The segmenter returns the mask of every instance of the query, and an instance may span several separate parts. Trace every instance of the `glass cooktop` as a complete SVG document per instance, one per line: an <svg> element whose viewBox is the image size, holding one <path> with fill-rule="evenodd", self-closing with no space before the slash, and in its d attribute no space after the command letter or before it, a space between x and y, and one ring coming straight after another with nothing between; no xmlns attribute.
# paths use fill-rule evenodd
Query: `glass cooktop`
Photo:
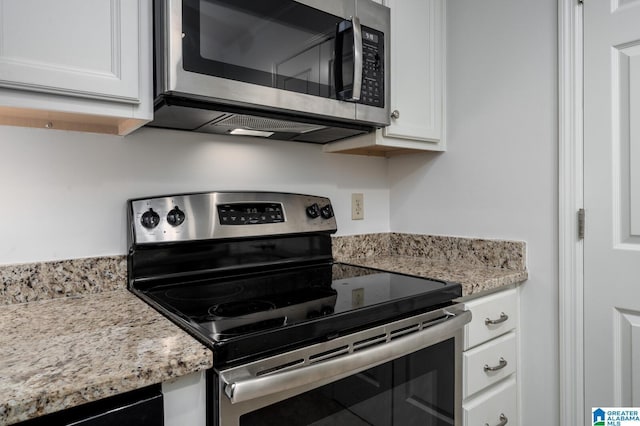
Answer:
<svg viewBox="0 0 640 426"><path fill-rule="evenodd" d="M178 283L147 288L143 293L206 344L215 349L216 364L242 361L272 352L333 338L366 327L450 304L451 300L461 295L461 288L459 284L410 276L343 264L336 263L285 269L238 276Z"/></svg>

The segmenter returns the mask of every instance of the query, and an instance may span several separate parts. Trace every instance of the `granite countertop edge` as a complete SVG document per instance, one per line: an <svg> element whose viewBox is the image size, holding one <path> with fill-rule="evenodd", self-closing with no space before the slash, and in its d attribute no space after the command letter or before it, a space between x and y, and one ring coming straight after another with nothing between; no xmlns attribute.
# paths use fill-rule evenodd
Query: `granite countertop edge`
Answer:
<svg viewBox="0 0 640 426"><path fill-rule="evenodd" d="M119 289L93 294L8 305L0 307L0 425L8 425L55 412L211 368L214 353L126 289Z"/></svg>

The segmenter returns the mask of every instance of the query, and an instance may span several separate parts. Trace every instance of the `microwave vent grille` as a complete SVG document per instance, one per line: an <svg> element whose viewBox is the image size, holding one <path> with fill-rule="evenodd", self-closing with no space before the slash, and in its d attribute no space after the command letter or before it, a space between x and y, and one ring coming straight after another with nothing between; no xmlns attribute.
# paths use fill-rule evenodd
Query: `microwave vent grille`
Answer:
<svg viewBox="0 0 640 426"><path fill-rule="evenodd" d="M248 115L241 115L237 114L211 124L216 127L221 126L231 128L240 128L253 130L277 132L304 133L315 131L324 128L324 126L301 123L290 121L265 118Z"/></svg>

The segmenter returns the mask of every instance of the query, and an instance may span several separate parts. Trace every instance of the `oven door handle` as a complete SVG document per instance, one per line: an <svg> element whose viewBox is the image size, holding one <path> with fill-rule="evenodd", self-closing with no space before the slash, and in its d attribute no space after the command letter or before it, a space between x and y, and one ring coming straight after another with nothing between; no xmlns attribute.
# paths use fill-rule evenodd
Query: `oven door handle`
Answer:
<svg viewBox="0 0 640 426"><path fill-rule="evenodd" d="M325 383L360 372L384 363L407 355L447 339L471 320L471 311L465 311L459 304L443 310L446 317L435 320L433 325L427 325L421 330L366 349L357 351L299 368L260 376L253 375L247 371L242 374L234 374L232 380L225 376L225 371L219 373L225 385L224 390L231 403L240 403L282 392L299 387L316 383L321 380Z"/></svg>

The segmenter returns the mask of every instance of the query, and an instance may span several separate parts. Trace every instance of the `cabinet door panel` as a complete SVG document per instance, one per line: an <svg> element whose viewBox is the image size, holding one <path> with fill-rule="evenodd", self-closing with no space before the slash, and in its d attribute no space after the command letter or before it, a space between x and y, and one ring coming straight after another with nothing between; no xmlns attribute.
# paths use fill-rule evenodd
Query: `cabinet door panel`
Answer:
<svg viewBox="0 0 640 426"><path fill-rule="evenodd" d="M123 0L66 0L62 1L38 0L0 0L0 86L4 87L131 103L140 102L139 85L138 25L139 13L139 1Z"/></svg>
<svg viewBox="0 0 640 426"><path fill-rule="evenodd" d="M442 17L444 5L442 0L385 0L385 4L391 9L391 27L393 31L391 42L391 111L397 110L399 115L384 132L384 136L424 141L440 141L442 134L442 97L444 25Z"/></svg>

